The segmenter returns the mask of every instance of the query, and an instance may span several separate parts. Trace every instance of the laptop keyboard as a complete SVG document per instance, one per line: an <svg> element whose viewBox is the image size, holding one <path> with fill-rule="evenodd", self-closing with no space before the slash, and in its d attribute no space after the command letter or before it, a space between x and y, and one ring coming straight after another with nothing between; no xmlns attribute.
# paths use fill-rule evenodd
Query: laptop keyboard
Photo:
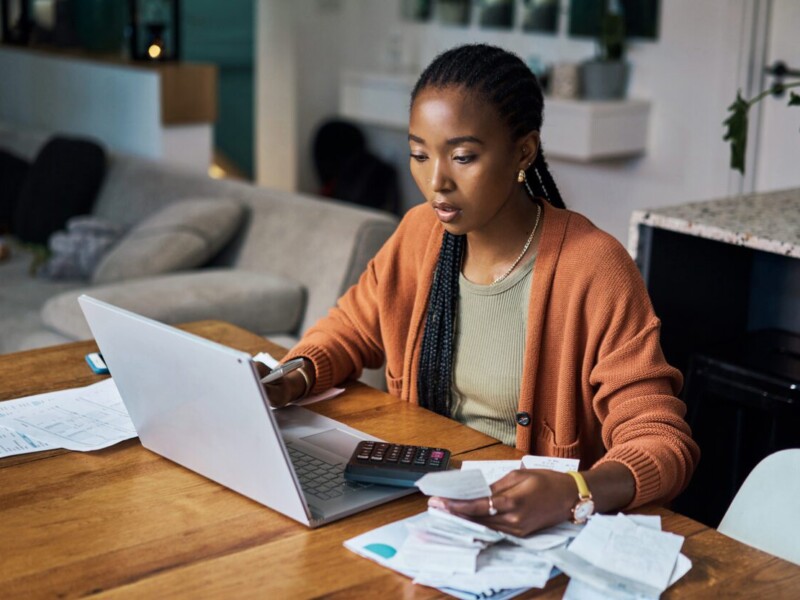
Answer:
<svg viewBox="0 0 800 600"><path fill-rule="evenodd" d="M346 482L343 475L344 470L341 463L331 464L291 446L287 446L288 451L303 491L322 500L328 500L342 495L347 488L354 489L369 487L369 484L361 484L353 482Z"/></svg>

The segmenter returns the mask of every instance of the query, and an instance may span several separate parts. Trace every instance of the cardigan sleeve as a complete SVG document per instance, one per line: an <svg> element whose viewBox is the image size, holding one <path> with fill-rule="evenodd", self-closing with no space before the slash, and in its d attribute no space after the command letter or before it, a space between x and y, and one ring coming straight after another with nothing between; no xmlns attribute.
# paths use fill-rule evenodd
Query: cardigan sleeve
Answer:
<svg viewBox="0 0 800 600"><path fill-rule="evenodd" d="M384 363L384 355L380 331L378 299L378 276L376 262L381 259L380 254L371 260L358 282L345 293L327 315L310 328L297 345L291 349L286 359L302 356L309 358L314 365L316 378L313 393L323 391L350 378L358 378L364 368L378 368ZM388 251L385 245L381 252Z"/></svg>
<svg viewBox="0 0 800 600"><path fill-rule="evenodd" d="M408 315L413 303L420 271L420 266L430 240L436 238L431 211L420 205L406 213L395 231L367 266L359 281L342 296L328 314L307 331L297 345L290 350L287 358L303 356L311 360L315 367L316 380L313 392L320 392L346 380L358 378L364 368L378 368L385 362L388 344L394 339L394 353L402 349L403 331L409 320ZM384 335L394 336L388 341Z"/></svg>
<svg viewBox="0 0 800 600"><path fill-rule="evenodd" d="M699 449L684 418L686 410L685 404L677 398L682 384L682 374L666 362L660 346L660 323L653 310L643 281L633 262L622 247L612 249L601 272L603 284L593 303L602 316L596 319L601 324L596 337L596 361L590 373L590 383L596 391L593 400L593 408L602 425L602 439L608 453L595 465L610 461L622 463L630 469L635 479L636 493L627 509L657 500L665 501L674 497L686 487L699 459Z"/></svg>

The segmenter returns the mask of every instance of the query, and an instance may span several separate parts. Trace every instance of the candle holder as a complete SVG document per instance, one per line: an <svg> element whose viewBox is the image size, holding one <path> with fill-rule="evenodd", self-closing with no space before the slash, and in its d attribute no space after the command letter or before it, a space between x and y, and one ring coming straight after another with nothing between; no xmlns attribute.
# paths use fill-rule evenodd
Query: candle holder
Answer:
<svg viewBox="0 0 800 600"><path fill-rule="evenodd" d="M180 7L179 0L129 0L130 12L130 55L132 59L144 61L167 61L178 60L180 55L179 23Z"/></svg>

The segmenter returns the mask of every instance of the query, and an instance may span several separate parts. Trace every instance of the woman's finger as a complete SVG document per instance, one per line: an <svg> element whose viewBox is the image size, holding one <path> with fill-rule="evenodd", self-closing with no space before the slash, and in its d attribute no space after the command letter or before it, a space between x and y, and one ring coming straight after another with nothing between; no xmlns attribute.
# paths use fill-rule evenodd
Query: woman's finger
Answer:
<svg viewBox="0 0 800 600"><path fill-rule="evenodd" d="M524 470L515 470L508 473L500 479L493 483L490 487L493 494L500 494L520 484L526 477Z"/></svg>
<svg viewBox="0 0 800 600"><path fill-rule="evenodd" d="M457 514L461 516L474 517L488 516L491 515L489 497L485 497L472 500L457 500L441 498L430 498L429 505L435 507L442 507L449 512Z"/></svg>

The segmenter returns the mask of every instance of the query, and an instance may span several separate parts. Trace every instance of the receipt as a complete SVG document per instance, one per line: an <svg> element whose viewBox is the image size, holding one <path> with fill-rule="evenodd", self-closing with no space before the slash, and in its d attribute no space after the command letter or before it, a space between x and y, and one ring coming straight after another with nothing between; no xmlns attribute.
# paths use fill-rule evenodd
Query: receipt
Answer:
<svg viewBox="0 0 800 600"><path fill-rule="evenodd" d="M487 481L490 485L502 478L509 473L513 471L521 468L521 462L518 460L487 460L483 461L462 461L461 470L468 470L472 469L481 471Z"/></svg>
<svg viewBox="0 0 800 600"><path fill-rule="evenodd" d="M554 457L531 455L527 455L522 458L522 466L527 469L547 469L562 472L573 471L577 471L579 467L579 460Z"/></svg>
<svg viewBox="0 0 800 600"><path fill-rule="evenodd" d="M630 592L617 588L612 581L599 582L595 581L590 583L573 577L567 586L562 600L658 600L659 595L648 595ZM692 567L691 561L684 554L679 554L677 561L669 582L670 586L683 577Z"/></svg>
<svg viewBox="0 0 800 600"><path fill-rule="evenodd" d="M642 520L644 525L638 524L630 518L622 514L615 516L595 515L567 549L556 550L547 554L559 568L572 578L580 580L595 588L651 598L659 596L668 586L673 579L684 538L671 533L659 531L655 520Z"/></svg>
<svg viewBox="0 0 800 600"><path fill-rule="evenodd" d="M491 495L491 490L482 472L478 470L452 470L440 472L428 473L416 481L416 486L425 494L429 496L437 496L450 499L467 500L487 497Z"/></svg>

